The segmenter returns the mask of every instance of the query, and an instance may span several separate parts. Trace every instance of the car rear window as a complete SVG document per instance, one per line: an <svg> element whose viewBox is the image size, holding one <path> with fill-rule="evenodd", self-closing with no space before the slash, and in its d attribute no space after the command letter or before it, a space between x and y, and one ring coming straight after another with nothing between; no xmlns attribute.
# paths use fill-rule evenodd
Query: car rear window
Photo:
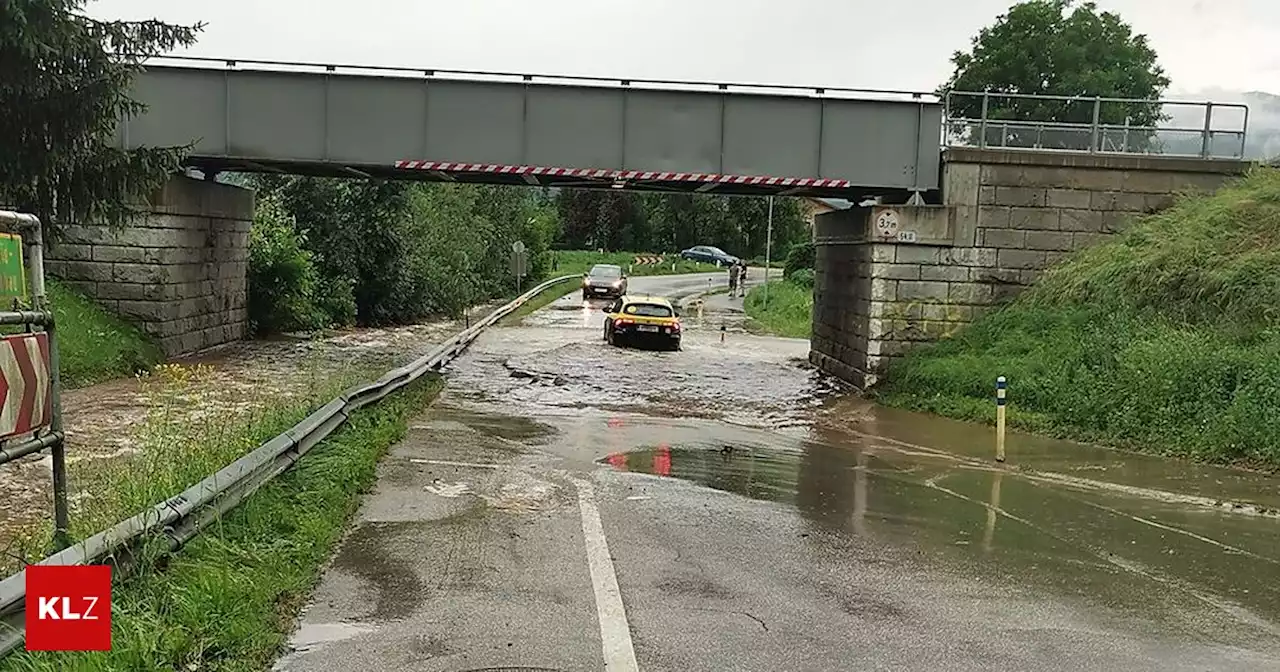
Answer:
<svg viewBox="0 0 1280 672"><path fill-rule="evenodd" d="M624 312L628 314L646 317L671 317L673 313L670 307L658 304L642 303L633 303L628 305L624 308Z"/></svg>

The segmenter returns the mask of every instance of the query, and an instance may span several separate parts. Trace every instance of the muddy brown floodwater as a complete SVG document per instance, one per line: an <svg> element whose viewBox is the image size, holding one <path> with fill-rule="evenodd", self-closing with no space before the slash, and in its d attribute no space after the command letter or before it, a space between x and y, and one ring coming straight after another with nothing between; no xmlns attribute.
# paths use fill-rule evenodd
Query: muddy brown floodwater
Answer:
<svg viewBox="0 0 1280 672"><path fill-rule="evenodd" d="M720 329L731 317L713 313L688 321L682 352L617 349L603 343L599 307L571 296L532 316L523 326L492 329L449 367L447 389L380 465L379 480L307 608L281 670L407 669L449 671L487 669L597 669L633 654L639 670L1160 670L1280 670L1280 496L1267 476L1012 434L1007 465L993 463L991 429L882 408L844 394L805 364L808 343ZM644 291L678 296L696 290L698 278L634 279ZM600 579L602 561L616 577L616 590ZM591 511L598 511L602 532L592 532ZM625 613L609 604L619 594Z"/></svg>
<svg viewBox="0 0 1280 672"><path fill-rule="evenodd" d="M160 411L174 415L163 420L167 423L195 423L211 416L228 423L262 408L314 392L336 377L379 374L420 356L463 326L461 321L439 320L416 325L382 329L354 329L315 339L285 338L239 342L176 362L200 373L181 385L179 404L157 392L162 383L148 378L122 379L64 392L62 405L68 446L68 460L72 476L92 470L91 463L128 457L142 450L140 434L151 414ZM51 517L51 457L38 455L0 468L0 550L9 548L15 536ZM86 478L72 479L72 508L85 504L94 495L92 482ZM472 314L482 315L496 306L480 306Z"/></svg>

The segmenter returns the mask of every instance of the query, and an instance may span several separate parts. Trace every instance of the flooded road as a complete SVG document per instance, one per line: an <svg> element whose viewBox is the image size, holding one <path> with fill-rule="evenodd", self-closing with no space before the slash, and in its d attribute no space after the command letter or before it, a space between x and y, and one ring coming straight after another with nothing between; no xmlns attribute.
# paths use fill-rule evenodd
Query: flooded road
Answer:
<svg viewBox="0 0 1280 672"><path fill-rule="evenodd" d="M996 468L990 429L878 408L842 395L806 365L807 342L749 335L725 313L687 314L683 352L623 350L605 345L598 307L572 295L531 316L522 326L491 329L450 367L448 388L380 465L380 477L309 604L281 670L878 670L1280 670L1280 494L1270 478L1011 434L1009 464ZM706 288L705 276L632 279L633 290L685 297Z"/></svg>

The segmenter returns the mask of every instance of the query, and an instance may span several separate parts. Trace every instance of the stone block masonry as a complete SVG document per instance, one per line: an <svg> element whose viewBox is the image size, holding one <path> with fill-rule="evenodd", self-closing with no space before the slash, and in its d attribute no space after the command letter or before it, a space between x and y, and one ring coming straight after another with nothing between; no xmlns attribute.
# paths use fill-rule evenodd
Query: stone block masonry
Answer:
<svg viewBox="0 0 1280 672"><path fill-rule="evenodd" d="M1239 161L949 148L944 153L941 205L926 206L879 206L822 214L814 220L817 257L813 334L810 358L818 367L863 389L875 385L891 360L918 344L953 335L979 315L1014 297L1062 257L1119 233L1134 217L1170 206L1179 192L1210 191L1247 171L1253 164Z"/></svg>
<svg viewBox="0 0 1280 672"><path fill-rule="evenodd" d="M47 272L138 324L156 339L166 355L176 356L244 338L247 328L247 274L249 233L254 211L254 192L236 186L175 176L149 199L144 217L117 232L101 225L67 226L49 250Z"/></svg>

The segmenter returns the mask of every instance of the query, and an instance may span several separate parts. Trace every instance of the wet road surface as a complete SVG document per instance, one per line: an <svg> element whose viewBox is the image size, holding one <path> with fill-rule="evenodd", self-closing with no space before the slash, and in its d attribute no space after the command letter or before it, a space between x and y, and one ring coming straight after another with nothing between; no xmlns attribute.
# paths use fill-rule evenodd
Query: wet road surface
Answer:
<svg viewBox="0 0 1280 672"><path fill-rule="evenodd" d="M683 352L633 352L604 345L599 310L572 294L530 317L524 326L492 329L451 367L447 389L380 465L380 479L321 581L279 670L846 670L1280 670L1280 493L1263 476L1012 435L1009 467L994 468L989 429L873 407L837 393L803 363L808 343L719 330L728 318L714 312L688 318ZM682 296L706 287L704 277L633 278L634 290Z"/></svg>

